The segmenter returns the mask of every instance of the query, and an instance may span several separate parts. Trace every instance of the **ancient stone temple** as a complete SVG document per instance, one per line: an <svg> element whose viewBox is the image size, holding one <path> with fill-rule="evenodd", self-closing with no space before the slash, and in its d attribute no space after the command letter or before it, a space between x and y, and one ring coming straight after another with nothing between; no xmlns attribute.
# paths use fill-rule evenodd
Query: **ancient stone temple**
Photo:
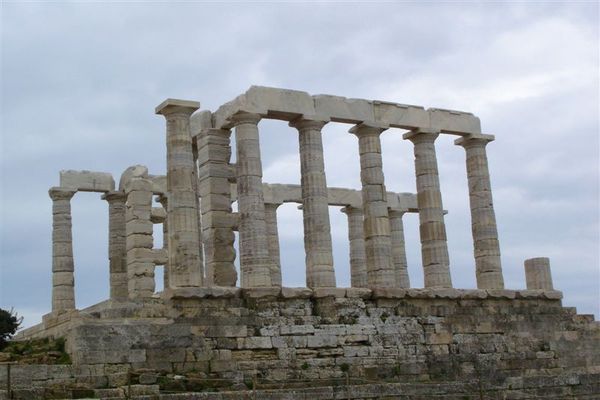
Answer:
<svg viewBox="0 0 600 400"><path fill-rule="evenodd" d="M258 398L447 398L592 398L600 392L600 325L589 315L578 315L574 308L561 307L562 293L554 289L548 257L525 259L526 288L505 288L486 151L494 136L482 133L479 119L470 113L262 87L254 87L215 111L201 110L198 101L168 99L155 108L166 120L166 174L151 174L145 166L135 165L123 172L117 185L110 173L61 170L59 184L48 191L53 205L52 311L39 324L20 333L18 339L64 336L74 365L67 379L79 383L84 370L101 380L86 380L102 394L125 385L124 377L137 370L158 374L185 374L192 371L205 379L231 382L230 392L192 398L221 399L249 398L236 385L249 381L277 385L260 391ZM78 261L73 259L70 199L79 191L98 192L108 204L109 236L107 269L110 275L110 298L87 309L77 309L74 293L74 274ZM447 134L458 136L454 144L464 148L472 231L474 249L472 270L478 289L453 288L436 151L436 138ZM288 120L291 134L298 138L301 174L301 185L263 181L259 125L262 119ZM360 156L362 190L328 187L324 165L322 130L326 124L347 124L349 133L355 136ZM299 203L303 217L306 283L302 288L283 287L277 218L279 205ZM387 192L382 166L381 134L399 135L413 143L416 193ZM350 252L351 288L337 287L328 209L334 205L347 215ZM405 213L418 213L425 288L412 288L407 271L403 219ZM164 266L164 291L155 293L155 266ZM49 366L42 375L27 382L35 386L56 378ZM162 224L164 246L154 247L154 224ZM229 162L235 140L236 163ZM240 275L233 264L238 256Z"/></svg>

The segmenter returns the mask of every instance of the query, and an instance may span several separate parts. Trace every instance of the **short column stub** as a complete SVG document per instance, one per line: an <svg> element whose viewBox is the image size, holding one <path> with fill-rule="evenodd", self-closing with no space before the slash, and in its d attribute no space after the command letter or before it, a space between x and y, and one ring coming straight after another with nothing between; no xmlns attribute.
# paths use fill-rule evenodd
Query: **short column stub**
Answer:
<svg viewBox="0 0 600 400"><path fill-rule="evenodd" d="M535 258L526 259L524 262L527 290L554 290L552 280L549 257L537 257Z"/></svg>

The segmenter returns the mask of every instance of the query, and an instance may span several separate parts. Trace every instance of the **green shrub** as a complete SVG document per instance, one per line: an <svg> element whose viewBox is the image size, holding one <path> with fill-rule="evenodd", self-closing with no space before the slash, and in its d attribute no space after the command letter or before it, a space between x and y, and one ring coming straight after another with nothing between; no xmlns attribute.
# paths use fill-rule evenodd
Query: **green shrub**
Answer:
<svg viewBox="0 0 600 400"><path fill-rule="evenodd" d="M16 332L22 322L23 318L18 316L12 309L9 311L0 308L0 350L2 350L10 339Z"/></svg>

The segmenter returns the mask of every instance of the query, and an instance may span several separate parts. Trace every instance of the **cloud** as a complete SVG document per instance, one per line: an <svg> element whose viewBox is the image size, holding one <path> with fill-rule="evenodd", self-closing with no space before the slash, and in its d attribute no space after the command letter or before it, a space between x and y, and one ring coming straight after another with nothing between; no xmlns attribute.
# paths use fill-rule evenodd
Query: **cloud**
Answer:
<svg viewBox="0 0 600 400"><path fill-rule="evenodd" d="M313 3L259 4L151 3L5 3L2 15L2 79L0 183L0 307L15 306L30 325L50 308L50 248L51 214L47 188L57 184L59 169L87 169L111 172L116 178L129 164L147 164L153 174L165 172L164 118L153 115L153 108L167 97L198 99L204 109L214 110L256 83L321 93L471 111L481 118L484 132L495 134L498 139L487 147L507 287L524 287L523 258L550 255L555 286L565 292L565 304L577 306L579 311L600 314L599 199L598 4L383 3ZM452 277L456 287L475 286L464 150L452 144L452 137L444 136L436 141L451 260ZM78 307L93 304L108 294L107 232L107 205L96 195L77 195L73 203ZM299 184L298 132L280 121L261 121L260 128L265 182ZM358 144L345 125L331 123L325 126L323 140L328 185L360 189ZM301 213L291 203L278 210L285 285L300 286L304 283L304 257ZM415 192L412 144L401 139L402 130L391 129L382 135L384 170L389 191ZM333 206L330 211L338 285L349 285L346 217ZM417 216L405 216L408 266L413 286L423 285Z"/></svg>

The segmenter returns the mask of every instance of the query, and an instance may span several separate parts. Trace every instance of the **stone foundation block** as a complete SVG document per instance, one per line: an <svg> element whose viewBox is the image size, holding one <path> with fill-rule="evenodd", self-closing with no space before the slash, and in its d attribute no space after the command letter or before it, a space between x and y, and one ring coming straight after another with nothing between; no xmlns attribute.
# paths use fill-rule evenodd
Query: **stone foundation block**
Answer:
<svg viewBox="0 0 600 400"><path fill-rule="evenodd" d="M270 337L248 337L246 338L238 338L237 340L238 348L243 349L269 349L273 348L272 342Z"/></svg>
<svg viewBox="0 0 600 400"><path fill-rule="evenodd" d="M194 287L171 289L165 289L162 297L168 300L177 299L188 299L219 298L227 299L230 298L237 298L241 297L241 289L236 287L229 287L214 286L210 287Z"/></svg>
<svg viewBox="0 0 600 400"><path fill-rule="evenodd" d="M121 388L107 388L103 389L94 389L94 397L97 398L103 399L104 398L124 398L125 396L125 391Z"/></svg>
<svg viewBox="0 0 600 400"><path fill-rule="evenodd" d="M278 298L281 292L281 287L258 287L254 288L242 288L242 297L255 299L260 298Z"/></svg>
<svg viewBox="0 0 600 400"><path fill-rule="evenodd" d="M340 288L314 288L313 291L313 298L323 298L327 297L342 298L346 296L346 289Z"/></svg>
<svg viewBox="0 0 600 400"><path fill-rule="evenodd" d="M313 290L309 288L296 288L282 287L281 290L281 297L286 298L296 298L305 299L309 298L313 296Z"/></svg>
<svg viewBox="0 0 600 400"><path fill-rule="evenodd" d="M124 386L120 388L124 392L127 397L138 396L159 396L159 385L131 385L129 386Z"/></svg>
<svg viewBox="0 0 600 400"><path fill-rule="evenodd" d="M336 347L339 343L338 337L334 335L317 335L313 336L307 336L307 347L310 348L333 347Z"/></svg>
<svg viewBox="0 0 600 400"><path fill-rule="evenodd" d="M371 289L363 288L348 288L347 287L345 296L348 298L353 298L370 299L373 293Z"/></svg>
<svg viewBox="0 0 600 400"><path fill-rule="evenodd" d="M403 298L407 296L407 290L398 288L374 288L372 291L372 298L376 299L385 298L394 299L398 299Z"/></svg>

